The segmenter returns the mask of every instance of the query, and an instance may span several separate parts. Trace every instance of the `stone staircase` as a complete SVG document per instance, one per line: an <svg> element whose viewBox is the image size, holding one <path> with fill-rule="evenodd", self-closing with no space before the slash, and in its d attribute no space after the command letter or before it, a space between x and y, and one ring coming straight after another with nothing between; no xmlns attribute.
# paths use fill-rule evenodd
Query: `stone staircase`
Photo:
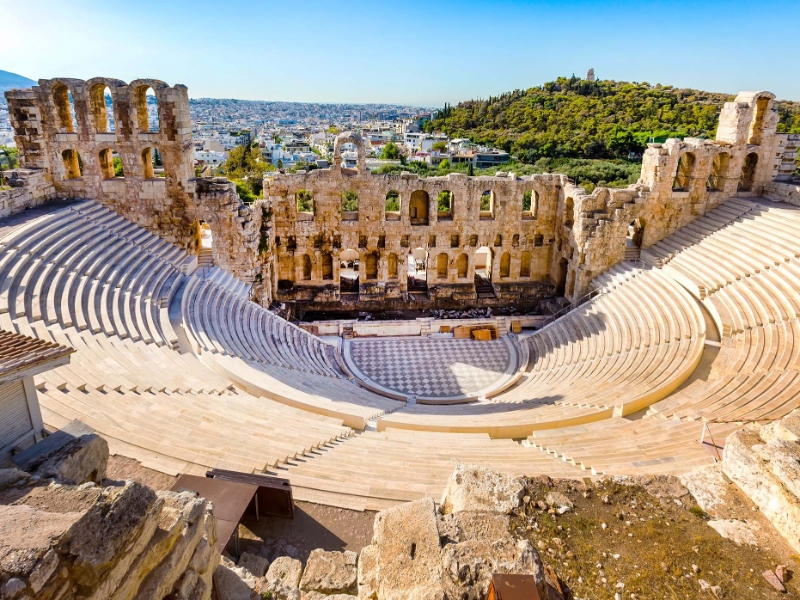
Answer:
<svg viewBox="0 0 800 600"><path fill-rule="evenodd" d="M490 281L486 279L486 278L476 274L474 278L474 282L477 296L478 299L494 299L496 296L493 286Z"/></svg>

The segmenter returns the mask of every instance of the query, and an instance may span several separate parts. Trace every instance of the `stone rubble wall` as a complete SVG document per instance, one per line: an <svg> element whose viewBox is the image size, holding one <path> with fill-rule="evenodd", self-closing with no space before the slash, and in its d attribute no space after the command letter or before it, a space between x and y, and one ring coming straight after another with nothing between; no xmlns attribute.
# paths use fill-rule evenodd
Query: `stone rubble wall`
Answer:
<svg viewBox="0 0 800 600"><path fill-rule="evenodd" d="M33 207L38 206L56 197L55 188L47 172L40 169L15 169L13 170L2 171L2 177L11 188L6 190L0 190L0 219Z"/></svg>
<svg viewBox="0 0 800 600"><path fill-rule="evenodd" d="M775 201L784 202L796 206L800 206L800 183L790 183L770 182L765 185L764 192L765 197Z"/></svg>

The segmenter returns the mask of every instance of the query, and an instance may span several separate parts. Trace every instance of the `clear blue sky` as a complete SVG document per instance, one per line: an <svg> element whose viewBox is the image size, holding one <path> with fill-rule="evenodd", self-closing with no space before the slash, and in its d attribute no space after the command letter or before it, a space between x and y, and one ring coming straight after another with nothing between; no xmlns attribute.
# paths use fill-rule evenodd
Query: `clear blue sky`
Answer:
<svg viewBox="0 0 800 600"><path fill-rule="evenodd" d="M331 102L391 102L435 106L541 84L561 75L583 75L593 66L599 78L657 83L722 92L768 89L782 98L800 100L799 53L800 1L745 2L708 0L704 2L590 1L439 0L432 2L287 1L223 0L95 1L81 0L1 0L0 5L0 68L33 78L110 76L128 81L142 76L188 85L191 97L230 97L248 99Z"/></svg>

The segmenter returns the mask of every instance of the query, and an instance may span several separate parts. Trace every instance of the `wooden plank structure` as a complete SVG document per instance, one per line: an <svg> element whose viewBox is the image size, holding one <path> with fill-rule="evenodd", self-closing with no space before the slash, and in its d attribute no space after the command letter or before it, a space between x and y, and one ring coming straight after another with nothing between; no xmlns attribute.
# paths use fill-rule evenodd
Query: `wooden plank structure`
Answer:
<svg viewBox="0 0 800 600"><path fill-rule="evenodd" d="M256 519L259 519L257 495L258 485L213 478L182 474L172 488L175 492L191 491L213 503L215 516L217 521L217 532L218 538L216 544L217 550L222 553L233 535L235 547L235 554L238 560L240 552L238 526L247 509L253 504L255 509Z"/></svg>
<svg viewBox="0 0 800 600"><path fill-rule="evenodd" d="M494 573L488 592L487 600L541 600L536 585L535 580L533 575L518 574L502 574Z"/></svg>
<svg viewBox="0 0 800 600"><path fill-rule="evenodd" d="M257 496L259 514L269 514L293 519L293 498L290 480L261 474L239 472L221 469L213 469L206 472L206 477L249 484L258 486Z"/></svg>

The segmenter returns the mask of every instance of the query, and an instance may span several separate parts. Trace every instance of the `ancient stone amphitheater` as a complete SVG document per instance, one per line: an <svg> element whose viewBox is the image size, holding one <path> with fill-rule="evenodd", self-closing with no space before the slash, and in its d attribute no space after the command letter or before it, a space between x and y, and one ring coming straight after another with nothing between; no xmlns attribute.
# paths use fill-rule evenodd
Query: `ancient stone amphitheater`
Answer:
<svg viewBox="0 0 800 600"><path fill-rule="evenodd" d="M797 137L776 133L777 118L771 93L743 93L723 108L716 140L671 140L647 148L640 181L626 189L599 188L589 194L562 175L429 178L372 174L364 167L362 142L355 133L339 137L332 168L276 177L265 182L265 199L244 205L229 181L194 178L187 89L154 80L97 80L43 79L36 88L6 93L23 167L4 174L12 186L0 195L0 328L75 348L71 362L35 378L44 424L53 429L79 418L107 439L112 451L164 473L201 473L212 467L278 474L291 480L298 499L360 509L378 509L425 496L439 496L456 462L483 464L508 473L573 478L602 474L678 474L717 459L728 434L750 422L771 422L799 406L800 393L800 188L788 181L796 157ZM508 363L474 389L414 403L388 384L370 380L367 356L400 338L370 340L359 367L359 340L325 340L269 311L273 301L362 305L418 303L404 277L410 248L426 250L427 302L480 305L475 252L484 245L500 258L485 268L493 306L530 297L566 296L573 309L544 326L517 336L496 321L505 337L492 343L417 337L415 343L449 343L444 352L425 356L429 367L446 373L459 344L496 344ZM360 258L356 294L340 289L340 251L352 247ZM353 143L361 155L355 169L342 167L339 156L344 143ZM359 211L342 213L340 196L347 188L359 192ZM437 214L435 198L443 188L453 192L450 214ZM297 191L313 193L314 209L298 212ZM157 97L157 125L148 118L147 88ZM397 189L401 210L385 211L385 196ZM113 99L113 131L102 94L107 85ZM152 150L163 160L164 177L153 172ZM210 253L201 240L205 224L214 235ZM121 157L125 177L115 177L112 156ZM485 191L492 197L488 211L478 204ZM526 191L533 200L529 211L521 208ZM463 367L465 378L481 364Z"/></svg>

